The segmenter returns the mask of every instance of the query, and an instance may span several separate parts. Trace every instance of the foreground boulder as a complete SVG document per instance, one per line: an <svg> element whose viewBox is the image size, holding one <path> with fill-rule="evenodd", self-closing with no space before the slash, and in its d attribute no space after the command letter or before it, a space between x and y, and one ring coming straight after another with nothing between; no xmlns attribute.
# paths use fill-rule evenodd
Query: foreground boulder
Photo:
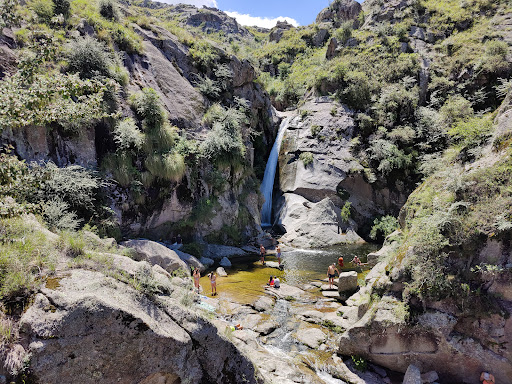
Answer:
<svg viewBox="0 0 512 384"><path fill-rule="evenodd" d="M128 285L97 272L74 270L60 281L56 289L43 288L21 319L22 348L31 356L29 369L35 380L42 383L143 383L147 384L160 383L257 383L254 367L231 343L221 337L214 326L204 319L180 306L175 299L159 295L158 300L149 298Z"/></svg>

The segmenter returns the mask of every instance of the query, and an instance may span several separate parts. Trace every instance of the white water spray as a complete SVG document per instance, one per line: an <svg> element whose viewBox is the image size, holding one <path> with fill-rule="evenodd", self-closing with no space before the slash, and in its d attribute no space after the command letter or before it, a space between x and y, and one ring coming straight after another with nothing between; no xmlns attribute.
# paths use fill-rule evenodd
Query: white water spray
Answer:
<svg viewBox="0 0 512 384"><path fill-rule="evenodd" d="M279 128L278 133L267 162L264 177L260 189L265 199L261 212L261 220L262 226L271 226L272 198L276 169L282 140L291 119L288 117L283 120Z"/></svg>

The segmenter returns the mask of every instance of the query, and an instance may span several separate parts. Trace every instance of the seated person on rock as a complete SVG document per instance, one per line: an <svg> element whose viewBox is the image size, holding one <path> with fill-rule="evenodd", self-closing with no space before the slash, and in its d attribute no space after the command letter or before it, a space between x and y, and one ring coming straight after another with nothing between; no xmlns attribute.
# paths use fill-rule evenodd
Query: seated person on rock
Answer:
<svg viewBox="0 0 512 384"><path fill-rule="evenodd" d="M480 377L480 381L482 381L482 384L495 384L495 379L493 375L487 372L482 372Z"/></svg>
<svg viewBox="0 0 512 384"><path fill-rule="evenodd" d="M280 281L278 277L276 276L274 279L274 288L279 289L280 287Z"/></svg>

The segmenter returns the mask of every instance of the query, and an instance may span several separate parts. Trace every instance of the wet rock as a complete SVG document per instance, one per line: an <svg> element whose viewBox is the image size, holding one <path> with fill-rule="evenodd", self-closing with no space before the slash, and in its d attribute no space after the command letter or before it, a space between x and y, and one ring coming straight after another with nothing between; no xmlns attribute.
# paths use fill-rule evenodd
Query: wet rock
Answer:
<svg viewBox="0 0 512 384"><path fill-rule="evenodd" d="M324 320L325 314L319 311L314 310L310 310L302 313L301 312L302 319L303 317L305 321L313 323L320 323Z"/></svg>
<svg viewBox="0 0 512 384"><path fill-rule="evenodd" d="M266 296L262 296L255 301L253 305L254 309L255 309L260 312L270 311L273 307L274 305L274 301L275 300L270 297Z"/></svg>
<svg viewBox="0 0 512 384"><path fill-rule="evenodd" d="M338 281L338 292L343 293L354 291L358 288L357 276L357 272L353 271L349 271L351 272L341 272Z"/></svg>
<svg viewBox="0 0 512 384"><path fill-rule="evenodd" d="M318 282L319 281L315 282L311 282L310 284L311 286L319 288L323 286L322 282Z"/></svg>
<svg viewBox="0 0 512 384"><path fill-rule="evenodd" d="M230 261L227 257L223 257L219 263L219 264L221 267L225 267L228 268L232 266L232 265Z"/></svg>
<svg viewBox="0 0 512 384"><path fill-rule="evenodd" d="M422 381L420 369L417 366L410 364L405 374L404 379L402 384L423 384L423 381Z"/></svg>
<svg viewBox="0 0 512 384"><path fill-rule="evenodd" d="M223 267L218 267L216 270L217 275L221 277L226 277L227 275L227 274Z"/></svg>
<svg viewBox="0 0 512 384"><path fill-rule="evenodd" d="M333 283L331 288L329 285L330 284L325 284L320 287L321 290L324 291L337 291L338 289L337 284L335 284Z"/></svg>
<svg viewBox="0 0 512 384"><path fill-rule="evenodd" d="M268 335L278 328L279 324L273 320L269 320L262 323L258 324L254 330L264 336Z"/></svg>
<svg viewBox="0 0 512 384"><path fill-rule="evenodd" d="M265 293L280 299L295 300L299 299L304 296L305 292L299 288L283 283L281 283L281 287L277 289L269 287L265 287Z"/></svg>
<svg viewBox="0 0 512 384"><path fill-rule="evenodd" d="M281 263L281 265L277 262L270 261L266 261L265 264L266 267L271 268L282 270L283 268Z"/></svg>
<svg viewBox="0 0 512 384"><path fill-rule="evenodd" d="M315 349L319 347L325 340L326 336L323 331L317 328L308 328L301 330L301 329L295 334L295 338L301 343L306 345L311 348Z"/></svg>
<svg viewBox="0 0 512 384"><path fill-rule="evenodd" d="M340 293L339 295L338 291L322 291L322 295L327 298L339 299L340 297Z"/></svg>
<svg viewBox="0 0 512 384"><path fill-rule="evenodd" d="M136 259L139 261L143 260L147 261L152 265L159 265L167 271L172 272L176 270L182 269L190 274L190 271L185 262L181 260L179 256L175 252L160 244L149 240L129 240L121 243L121 245L134 250Z"/></svg>

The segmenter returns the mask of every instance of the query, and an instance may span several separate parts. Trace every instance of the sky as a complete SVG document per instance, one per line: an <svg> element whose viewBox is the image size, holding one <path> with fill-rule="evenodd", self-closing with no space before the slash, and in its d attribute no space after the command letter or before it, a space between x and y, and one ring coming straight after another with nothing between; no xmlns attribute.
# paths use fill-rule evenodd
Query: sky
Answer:
<svg viewBox="0 0 512 384"><path fill-rule="evenodd" d="M277 20L285 20L296 26L301 25L307 25L314 22L318 13L324 8L329 5L329 0L157 0L159 1L172 4L183 3L192 4L199 7L204 5L218 8L237 20L239 24L252 26L255 25L267 28L271 28L276 25ZM356 0L360 2L363 0Z"/></svg>

